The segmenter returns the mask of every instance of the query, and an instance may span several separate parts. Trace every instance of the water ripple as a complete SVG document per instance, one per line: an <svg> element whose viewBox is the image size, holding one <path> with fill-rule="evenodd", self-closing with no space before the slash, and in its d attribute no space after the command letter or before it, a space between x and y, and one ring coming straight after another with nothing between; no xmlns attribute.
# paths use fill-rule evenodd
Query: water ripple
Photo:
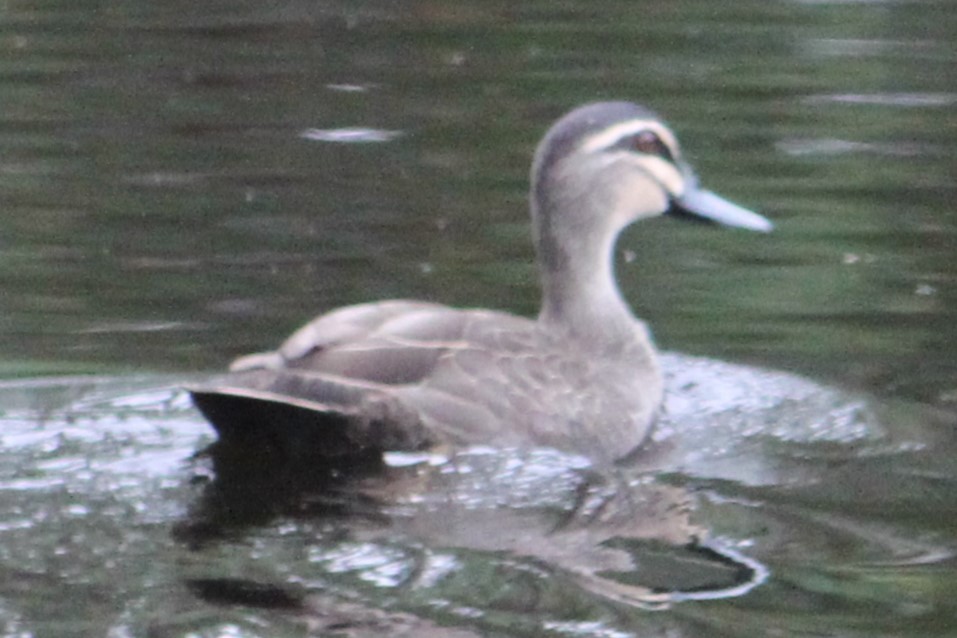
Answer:
<svg viewBox="0 0 957 638"><path fill-rule="evenodd" d="M391 141L402 135L402 131L378 129L361 127L348 127L332 129L322 129L310 128L299 133L301 138L313 141L340 143L378 143Z"/></svg>
<svg viewBox="0 0 957 638"><path fill-rule="evenodd" d="M846 93L813 95L805 98L805 102L813 104L826 103L835 103L903 107L909 108L916 107L945 107L957 104L957 93L942 92L938 93L889 92L885 93Z"/></svg>

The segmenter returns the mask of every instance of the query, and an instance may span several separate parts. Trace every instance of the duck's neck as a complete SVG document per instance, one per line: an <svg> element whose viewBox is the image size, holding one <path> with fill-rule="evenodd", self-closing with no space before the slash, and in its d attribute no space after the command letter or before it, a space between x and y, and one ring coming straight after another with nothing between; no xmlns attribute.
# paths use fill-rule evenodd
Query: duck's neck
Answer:
<svg viewBox="0 0 957 638"><path fill-rule="evenodd" d="M633 344L636 339L636 320L618 288L614 275L613 252L617 231L591 230L596 234L571 237L557 235L546 223L535 229L539 264L542 275L543 301L539 320L548 328L558 330L597 348L614 349ZM549 217L536 216L540 222Z"/></svg>

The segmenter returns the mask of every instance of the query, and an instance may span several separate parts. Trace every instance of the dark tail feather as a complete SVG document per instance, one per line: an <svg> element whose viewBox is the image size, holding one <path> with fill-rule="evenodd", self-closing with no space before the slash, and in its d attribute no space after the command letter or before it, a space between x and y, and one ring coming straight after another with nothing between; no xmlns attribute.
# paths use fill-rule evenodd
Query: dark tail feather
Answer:
<svg viewBox="0 0 957 638"><path fill-rule="evenodd" d="M370 389L283 371L269 372L276 377L267 381L265 371L258 371L250 377L250 372L226 376L222 385L188 388L195 405L216 430L223 444L254 448L265 446L285 457L295 459L363 456L389 450L421 450L433 443L422 425L418 413L405 407L395 396L384 390Z"/></svg>
<svg viewBox="0 0 957 638"><path fill-rule="evenodd" d="M301 458L309 456L330 457L356 456L368 453L369 442L350 433L350 417L330 411L319 411L280 400L207 390L191 390L193 403L216 430L222 443L253 450L263 448L284 458Z"/></svg>

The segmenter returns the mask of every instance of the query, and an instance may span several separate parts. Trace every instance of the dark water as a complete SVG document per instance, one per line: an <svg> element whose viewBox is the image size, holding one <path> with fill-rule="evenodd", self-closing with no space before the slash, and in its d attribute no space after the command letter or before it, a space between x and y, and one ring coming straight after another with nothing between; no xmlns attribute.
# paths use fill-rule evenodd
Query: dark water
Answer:
<svg viewBox="0 0 957 638"><path fill-rule="evenodd" d="M948 1L391 3L98 2L74 0L0 4L0 372L7 380L0 389L0 634L5 635L691 636L738 635L942 636L954 634L957 423L957 211L955 200L957 19ZM695 358L671 357L673 435L659 442L671 452L645 469L598 482L575 464L542 457L464 457L459 472L415 466L386 487L375 480L236 470L224 458L193 457L213 436L175 388L184 377L221 368L234 355L271 347L303 320L327 308L380 298L412 297L533 314L539 300L526 219L526 179L532 148L552 120L577 103L609 98L640 100L669 118L706 185L775 219L776 233L762 236L656 220L631 229L619 242L621 287L665 349L801 373L848 393L738 367L712 370ZM574 504L597 502L631 515L604 517Z"/></svg>

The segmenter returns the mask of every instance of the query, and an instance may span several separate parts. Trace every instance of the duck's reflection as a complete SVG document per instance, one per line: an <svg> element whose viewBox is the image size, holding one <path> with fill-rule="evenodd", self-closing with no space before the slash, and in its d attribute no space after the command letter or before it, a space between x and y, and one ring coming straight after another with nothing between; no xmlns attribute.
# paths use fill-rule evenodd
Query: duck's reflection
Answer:
<svg viewBox="0 0 957 638"><path fill-rule="evenodd" d="M735 596L746 592L767 578L766 568L709 538L708 531L693 521L694 497L687 491L626 468L600 474L579 460L549 451L526 452L479 449L462 452L449 459L372 457L335 465L291 464L272 457L270 449L232 449L219 443L208 450L211 475L190 515L177 529L177 538L197 549L241 534L277 519L319 522L337 531L324 536L330 551L313 553L313 560L335 570L349 569L350 555L336 545L344 541L367 544L406 542L428 553L461 551L491 557L508 556L555 581L619 603L643 607L662 607L681 600ZM190 582L194 591L205 599L246 604L261 594L265 605L288 596L257 583L199 578ZM436 578L436 566L423 563L403 572L407 585L431 586ZM301 596L305 602L311 595L306 589Z"/></svg>

